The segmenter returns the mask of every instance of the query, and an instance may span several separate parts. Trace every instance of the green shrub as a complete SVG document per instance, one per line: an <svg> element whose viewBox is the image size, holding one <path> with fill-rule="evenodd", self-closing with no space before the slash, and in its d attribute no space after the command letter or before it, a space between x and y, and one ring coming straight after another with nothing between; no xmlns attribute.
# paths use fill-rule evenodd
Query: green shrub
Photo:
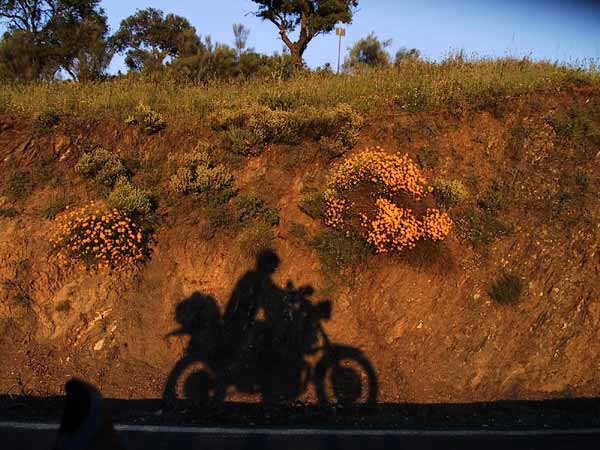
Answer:
<svg viewBox="0 0 600 450"><path fill-rule="evenodd" d="M0 218L11 218L16 217L19 213L19 211L13 208L0 208Z"/></svg>
<svg viewBox="0 0 600 450"><path fill-rule="evenodd" d="M184 194L200 194L207 202L217 204L222 203L230 199L235 193L233 176L225 166L213 163L206 150L204 149L193 152L184 155L178 159L179 166L174 174L170 177L170 187L174 192Z"/></svg>
<svg viewBox="0 0 600 450"><path fill-rule="evenodd" d="M426 147L416 154L416 158L417 162L421 168L426 169L435 169L439 164L440 156L438 150L434 148Z"/></svg>
<svg viewBox="0 0 600 450"><path fill-rule="evenodd" d="M262 147L257 147L256 145L255 138L251 131L244 128L236 127L231 127L222 132L220 141L222 147L229 150L235 154L246 156L250 156L258 154L262 151Z"/></svg>
<svg viewBox="0 0 600 450"><path fill-rule="evenodd" d="M505 272L500 275L491 286L488 292L491 299L499 303L506 304L514 304L518 302L521 296L524 286L522 280L516 275Z"/></svg>
<svg viewBox="0 0 600 450"><path fill-rule="evenodd" d="M129 125L139 125L143 131L148 134L153 134L165 129L167 125L161 114L153 110L148 106L142 103L140 103L137 107L134 114L130 115L125 119L125 123Z"/></svg>
<svg viewBox="0 0 600 450"><path fill-rule="evenodd" d="M321 151L326 154L334 158L337 157L342 156L348 149L343 143L340 139L331 138L327 137L322 137L319 141L319 146Z"/></svg>
<svg viewBox="0 0 600 450"><path fill-rule="evenodd" d="M152 209L152 205L149 192L134 186L125 177L121 177L117 181L114 188L108 198L108 203L113 207L127 213L136 213L144 215L149 213Z"/></svg>
<svg viewBox="0 0 600 450"><path fill-rule="evenodd" d="M252 195L250 196L239 196L234 202L237 212L239 222L244 222L253 219L257 219L270 226L275 226L279 224L280 220L280 213L278 208L267 208L264 200L256 196Z"/></svg>
<svg viewBox="0 0 600 450"><path fill-rule="evenodd" d="M31 192L33 188L33 179L29 170L20 168L17 168L9 171L6 185L4 190L6 194L12 201L26 198Z"/></svg>
<svg viewBox="0 0 600 450"><path fill-rule="evenodd" d="M60 110L56 109L47 109L39 114L36 119L37 125L41 128L47 129L56 127L62 119L63 114Z"/></svg>
<svg viewBox="0 0 600 450"><path fill-rule="evenodd" d="M306 240L307 235L307 231L306 227L301 224L294 222L293 222L290 227L290 233L293 237L302 242Z"/></svg>
<svg viewBox="0 0 600 450"><path fill-rule="evenodd" d="M280 221L280 210L277 208L266 208L263 213L262 215L262 219L264 223L271 226L275 226L279 225Z"/></svg>
<svg viewBox="0 0 600 450"><path fill-rule="evenodd" d="M492 243L500 237L511 234L515 229L512 224L503 220L491 212L470 207L460 213L455 220L460 236L471 244L473 248L478 249L482 248Z"/></svg>
<svg viewBox="0 0 600 450"><path fill-rule="evenodd" d="M272 243L274 238L272 227L263 222L252 222L240 233L240 247L244 256L253 257L272 247Z"/></svg>
<svg viewBox="0 0 600 450"><path fill-rule="evenodd" d="M301 106L301 97L296 94L291 93L283 91L276 92L271 92L263 93L259 98L259 103L273 110L282 110L286 111L294 109Z"/></svg>
<svg viewBox="0 0 600 450"><path fill-rule="evenodd" d="M368 248L363 241L349 237L337 231L330 229L326 229L319 232L309 243L318 253L322 270L327 273L338 273L346 268L360 264L365 259L368 254Z"/></svg>
<svg viewBox="0 0 600 450"><path fill-rule="evenodd" d="M360 135L360 131L364 122L362 116L358 113L350 106L346 104L339 104L333 108L329 109L306 108L299 111L302 122L302 134L307 137L320 143L321 148L335 156L339 156L354 147L358 141Z"/></svg>
<svg viewBox="0 0 600 450"><path fill-rule="evenodd" d="M434 181L433 186L434 190L433 193L440 204L446 207L451 207L463 202L469 197L469 193L465 185L459 180L454 179L450 180L439 178Z"/></svg>
<svg viewBox="0 0 600 450"><path fill-rule="evenodd" d="M312 194L306 195L301 198L298 206L301 211L306 214L310 217L314 219L319 219L323 217L328 207L325 197L321 192Z"/></svg>
<svg viewBox="0 0 600 450"><path fill-rule="evenodd" d="M127 171L121 159L114 153L102 148L97 148L82 155L75 167L76 172L90 178L94 178L97 182L107 186L113 186L117 179L127 175Z"/></svg>
<svg viewBox="0 0 600 450"><path fill-rule="evenodd" d="M335 139L339 141L344 148L349 149L353 148L358 141L361 129L363 125L363 119L350 105L344 104L339 104L330 112L331 124L332 129L335 130Z"/></svg>
<svg viewBox="0 0 600 450"><path fill-rule="evenodd" d="M56 199L50 204L42 211L42 217L46 219L53 220L60 212L64 211L71 201L70 197L62 197L57 199Z"/></svg>
<svg viewBox="0 0 600 450"><path fill-rule="evenodd" d="M292 145L300 143L304 139L310 139L320 143L324 149L338 155L353 147L358 141L360 129L364 123L362 117L348 105L341 104L331 109L321 109L304 107L293 111L273 110L266 107L257 105L245 106L220 112L212 116L211 123L214 129L222 132L221 142L223 146L238 154L249 155L260 153L266 144L287 144Z"/></svg>

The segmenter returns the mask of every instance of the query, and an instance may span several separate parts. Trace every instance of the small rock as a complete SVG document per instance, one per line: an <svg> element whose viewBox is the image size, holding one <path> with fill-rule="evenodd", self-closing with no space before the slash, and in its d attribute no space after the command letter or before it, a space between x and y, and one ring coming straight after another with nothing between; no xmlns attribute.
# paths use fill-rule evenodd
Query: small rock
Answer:
<svg viewBox="0 0 600 450"><path fill-rule="evenodd" d="M102 349L104 344L104 338L102 338L94 345L93 349L94 351L98 351Z"/></svg>
<svg viewBox="0 0 600 450"><path fill-rule="evenodd" d="M553 287L553 292L557 294L560 291L559 288L555 287L554 289Z"/></svg>
<svg viewBox="0 0 600 450"><path fill-rule="evenodd" d="M404 334L406 327L407 323L406 320L399 320L391 329L388 335L386 340L388 344L391 344L394 340L398 339Z"/></svg>
<svg viewBox="0 0 600 450"><path fill-rule="evenodd" d="M423 327L423 322L420 322L417 326L417 327L415 328L420 329Z"/></svg>
<svg viewBox="0 0 600 450"><path fill-rule="evenodd" d="M478 300L482 297L481 296L479 293L475 293L473 296L473 300Z"/></svg>

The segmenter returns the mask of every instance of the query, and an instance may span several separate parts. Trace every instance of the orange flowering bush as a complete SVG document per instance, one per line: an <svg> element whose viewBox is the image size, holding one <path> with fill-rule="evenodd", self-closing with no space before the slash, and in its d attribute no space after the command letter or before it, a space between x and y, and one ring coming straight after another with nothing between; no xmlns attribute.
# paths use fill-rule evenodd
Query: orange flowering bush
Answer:
<svg viewBox="0 0 600 450"><path fill-rule="evenodd" d="M416 241L422 237L423 233L419 222L414 216L410 209L401 208L392 202L384 198L380 198L376 200L377 211L374 218L370 221L367 215L363 214L361 224L365 230L367 230L366 236L369 243L373 245L378 253L394 250L400 251L406 248L412 248L416 246Z"/></svg>
<svg viewBox="0 0 600 450"><path fill-rule="evenodd" d="M377 191L389 195L397 194L402 192L410 194L418 200L425 195L425 179L421 174L417 165L406 155L402 156L387 154L379 146L373 150L369 150L346 159L340 164L330 180L329 187L339 192L349 190L363 182L367 182L373 185Z"/></svg>
<svg viewBox="0 0 600 450"><path fill-rule="evenodd" d="M358 231L378 253L414 248L419 240L426 238L434 240L443 240L451 230L452 222L448 214L429 207L419 219L413 209L405 204L409 201L419 207L419 203L432 188L426 186L426 181L417 166L407 155L401 156L386 153L379 147L345 159L332 174L325 195L327 206L324 221L326 225L339 230Z"/></svg>
<svg viewBox="0 0 600 450"><path fill-rule="evenodd" d="M146 242L141 228L137 225L124 213L116 209L108 210L92 203L59 216L56 220L56 229L50 240L60 262L67 264L75 261L81 269L107 269L120 270L144 258Z"/></svg>

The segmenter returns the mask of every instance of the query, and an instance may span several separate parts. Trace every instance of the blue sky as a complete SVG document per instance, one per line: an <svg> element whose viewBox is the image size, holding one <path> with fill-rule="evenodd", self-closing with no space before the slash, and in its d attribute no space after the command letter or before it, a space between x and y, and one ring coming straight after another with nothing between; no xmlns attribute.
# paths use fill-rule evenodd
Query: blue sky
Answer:
<svg viewBox="0 0 600 450"><path fill-rule="evenodd" d="M575 0L419 0L361 0L353 24L347 27L347 34L342 44L344 50L353 42L373 31L382 39L393 38L392 53L400 46L417 47L428 59L439 59L452 50L464 49L468 54L473 52L483 56L529 55L537 59L570 62L587 58L600 59L600 2ZM233 39L231 25L236 22L244 23L251 31L248 44L260 52L269 53L283 49L275 27L252 16L256 4L249 0L144 0L140 1L104 0L102 4L109 17L111 28L117 30L120 20L139 9L149 6L182 15L189 19L201 35L210 34L214 40L231 44ZM337 37L333 34L316 37L305 54L305 60L312 68L328 62L335 66L337 59ZM112 66L114 70L122 67L122 58L116 58Z"/></svg>
<svg viewBox="0 0 600 450"><path fill-rule="evenodd" d="M476 53L482 56L531 56L536 59L570 62L587 58L600 59L600 1L568 0L361 0L353 24L347 27L347 34L342 45L344 50L355 41L373 31L382 39L393 38L392 55L399 46L417 47L427 59L439 59L452 50L462 49L468 53ZM258 51L268 53L281 50L283 46L273 25L259 20L251 14L256 5L250 0L141 0L137 1L119 0L103 0L101 4L108 14L112 32L117 29L121 20L140 9L150 6L181 15L189 19L201 35L210 34L214 40L231 44L233 39L231 24L238 22L243 23L251 29L249 45ZM335 66L337 59L337 37L333 34L318 37L310 44L305 56L306 61L312 68L328 62ZM123 57L116 57L111 66L112 72L123 68Z"/></svg>

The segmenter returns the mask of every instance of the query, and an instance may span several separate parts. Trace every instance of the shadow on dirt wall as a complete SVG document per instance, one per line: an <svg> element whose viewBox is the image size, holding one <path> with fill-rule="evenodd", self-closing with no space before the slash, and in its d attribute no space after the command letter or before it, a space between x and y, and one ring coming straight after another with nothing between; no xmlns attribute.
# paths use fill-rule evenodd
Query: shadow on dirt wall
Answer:
<svg viewBox="0 0 600 450"><path fill-rule="evenodd" d="M331 301L312 302L310 298L315 290L310 286L295 287L289 280L284 287L276 285L272 277L281 261L275 252L269 250L257 255L255 267L247 272L237 281L227 305L222 315L214 298L199 292L180 302L176 309L176 320L181 326L169 336L188 335L189 341L185 355L178 361L166 381L163 398L167 407L173 406L178 399L185 399L201 405L226 401L229 393L236 390L237 394L258 396L264 404L287 404L299 399L312 386L320 404L334 403L345 405L360 403L377 403L378 383L375 370L367 358L359 349L331 342L322 326L322 322L332 317Z"/></svg>
<svg viewBox="0 0 600 450"><path fill-rule="evenodd" d="M198 424L210 426L339 426L369 428L519 429L544 428L556 429L600 427L600 398L583 398L530 401L526 400L455 404L378 403L378 381L375 369L361 350L330 341L321 324L332 316L331 301L312 301L313 288L309 286L294 286L290 281L279 287L272 279L281 261L275 252L266 250L257 257L255 267L239 278L223 313L213 297L198 291L176 305L175 318L180 326L166 337L189 336L188 345L183 356L172 369L165 384L162 398L142 400L106 399L106 403L116 422L140 422L148 424ZM0 420L58 420L64 407L64 396L43 397L0 395ZM317 403L307 404L299 401L309 389L316 394ZM252 397L252 402L232 401L227 395L237 392L236 398Z"/></svg>

